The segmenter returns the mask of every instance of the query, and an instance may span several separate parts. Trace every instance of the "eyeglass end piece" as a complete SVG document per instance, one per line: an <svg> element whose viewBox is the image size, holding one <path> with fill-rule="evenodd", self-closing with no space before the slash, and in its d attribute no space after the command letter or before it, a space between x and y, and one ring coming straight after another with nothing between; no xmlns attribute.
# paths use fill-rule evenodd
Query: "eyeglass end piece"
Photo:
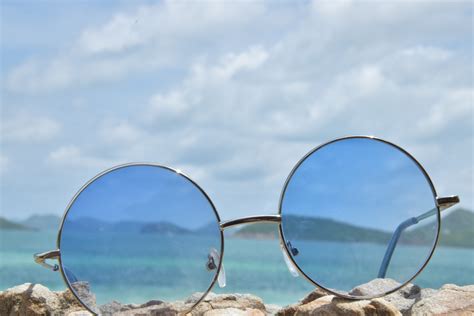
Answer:
<svg viewBox="0 0 474 316"><path fill-rule="evenodd" d="M58 250L53 250L41 253L37 253L33 255L35 263L40 264L40 265L53 271L58 271L59 269L59 265L57 264L50 264L46 262L46 260L57 259L58 259L60 255L60 251Z"/></svg>
<svg viewBox="0 0 474 316"><path fill-rule="evenodd" d="M437 197L436 200L439 207L441 211L449 208L459 203L460 201L460 200L459 196L455 195L451 195L453 196L441 197Z"/></svg>

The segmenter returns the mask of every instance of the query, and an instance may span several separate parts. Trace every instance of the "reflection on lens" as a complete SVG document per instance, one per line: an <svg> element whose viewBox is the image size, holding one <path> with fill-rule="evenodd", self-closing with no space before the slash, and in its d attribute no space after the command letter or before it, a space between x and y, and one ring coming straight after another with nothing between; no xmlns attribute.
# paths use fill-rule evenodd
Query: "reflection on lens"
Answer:
<svg viewBox="0 0 474 316"><path fill-rule="evenodd" d="M282 218L282 231L288 251L294 261L306 276L322 287L344 295L357 296L376 296L392 290L414 277L428 260L437 238L439 212L436 207L434 193L431 184L416 161L395 146L376 139L358 137L339 140L328 144L315 151L300 163L287 183L280 207ZM354 288L372 281L369 292ZM391 279L383 281L373 279Z"/></svg>
<svg viewBox="0 0 474 316"><path fill-rule="evenodd" d="M101 313L101 306L116 300L123 304L142 304L152 300L157 301L168 301L186 298L196 292L206 292L214 279L218 268L218 259L213 267L207 268L210 252L214 255L221 252L221 234L218 224L217 213L203 192L194 184L184 176L166 168L152 165L131 165L115 169L100 176L83 189L71 205L63 224L60 239L61 263L65 277L81 301L96 313Z"/></svg>

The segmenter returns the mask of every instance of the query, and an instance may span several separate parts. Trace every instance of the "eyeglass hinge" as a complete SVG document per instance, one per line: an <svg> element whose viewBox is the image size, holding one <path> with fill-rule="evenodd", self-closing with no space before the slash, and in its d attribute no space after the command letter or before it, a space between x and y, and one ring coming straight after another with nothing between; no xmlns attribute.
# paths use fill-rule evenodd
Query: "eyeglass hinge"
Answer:
<svg viewBox="0 0 474 316"><path fill-rule="evenodd" d="M53 250L41 253L34 254L34 258L35 262L46 268L47 268L53 271L58 271L59 269L59 265L57 264L50 264L46 262L46 260L53 259L58 259L60 255L60 251L58 248L57 250Z"/></svg>
<svg viewBox="0 0 474 316"><path fill-rule="evenodd" d="M441 197L437 197L436 199L438 206L441 211L451 207L460 202L459 196L455 195L451 195L453 196Z"/></svg>

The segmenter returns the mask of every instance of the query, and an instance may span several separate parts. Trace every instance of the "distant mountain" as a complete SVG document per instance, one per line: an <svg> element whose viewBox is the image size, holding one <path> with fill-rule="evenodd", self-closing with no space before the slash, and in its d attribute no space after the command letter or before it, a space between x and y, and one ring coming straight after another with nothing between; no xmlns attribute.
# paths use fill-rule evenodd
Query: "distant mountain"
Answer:
<svg viewBox="0 0 474 316"><path fill-rule="evenodd" d="M144 233L154 233L168 236L177 235L189 234L193 232L172 223L166 222L157 222L155 223L146 224L142 227L141 232Z"/></svg>
<svg viewBox="0 0 474 316"><path fill-rule="evenodd" d="M118 232L123 233L136 232L140 232L143 227L146 223L135 221L127 220L116 222L108 222L98 219L90 217L81 217L71 220L67 220L66 224L65 224L68 229L76 230L86 232Z"/></svg>
<svg viewBox="0 0 474 316"><path fill-rule="evenodd" d="M212 221L198 228L193 230L194 233L201 235L213 235L220 230L219 225L216 221Z"/></svg>
<svg viewBox="0 0 474 316"><path fill-rule="evenodd" d="M0 230L17 230L30 231L34 230L34 229L21 224L16 223L6 219L2 217L0 217Z"/></svg>
<svg viewBox="0 0 474 316"><path fill-rule="evenodd" d="M26 226L37 229L42 231L47 230L47 231L52 230L54 231L59 229L60 224L61 220L61 217L54 215L33 215L28 218L27 219L20 222L19 223L25 226Z"/></svg>
<svg viewBox="0 0 474 316"><path fill-rule="evenodd" d="M440 244L447 246L454 246L461 247L474 248L474 213L465 209L457 209L452 212L442 219Z"/></svg>
<svg viewBox="0 0 474 316"><path fill-rule="evenodd" d="M69 219L65 222L64 227L69 230L74 230L84 232L95 232L102 231L109 228L111 224L108 223L104 221L99 220L95 218L89 217L79 217L81 218Z"/></svg>
<svg viewBox="0 0 474 316"><path fill-rule="evenodd" d="M359 241L366 242L387 243L391 236L391 234L383 231L369 228L365 228L341 222L326 218L316 218L304 216L286 216L284 225L286 231L290 231L295 232L295 235L290 237L307 240L336 241ZM238 237L250 238L254 235L254 238L275 238L279 232L274 225L264 224L254 224L243 228L234 235Z"/></svg>
<svg viewBox="0 0 474 316"><path fill-rule="evenodd" d="M300 239L313 240L340 241L360 241L387 244L393 233L385 231L357 226L325 218L316 218L300 216L287 216L285 219L285 229L289 231L293 231L297 232L296 236ZM440 240L440 245L443 246L474 248L474 212L463 209L452 210L448 215L442 217L442 222ZM265 223L246 225L236 232L233 236L243 238L253 238L257 239L266 238L278 238L278 230L277 226ZM432 237L432 231L425 225L421 225L409 231L405 231L400 238L400 244L422 244L431 243Z"/></svg>
<svg viewBox="0 0 474 316"><path fill-rule="evenodd" d="M72 220L68 220L65 227L68 229L84 232L104 232L127 233L151 233L168 235L187 234L194 233L194 231L188 230L170 222L142 222L130 220L126 220L117 222L108 222L98 219L90 217L82 217ZM203 226L203 234L205 229Z"/></svg>
<svg viewBox="0 0 474 316"><path fill-rule="evenodd" d="M254 224L250 224L242 228L234 233L233 236L241 238L256 239L274 239L278 238L278 228L276 225L269 223L258 223Z"/></svg>
<svg viewBox="0 0 474 316"><path fill-rule="evenodd" d="M296 238L311 240L342 241L362 241L386 244L391 237L392 232L362 227L326 218L316 218L300 216L286 216L284 225L286 229L297 232ZM162 234L170 236L181 234L194 234L201 235L216 232L216 224L212 222L194 230L189 230L173 223L163 222L145 223L131 220L112 223L89 217L85 217L67 221L68 229L74 229L86 232L97 232L101 231L149 233ZM440 241L439 245L444 246L474 248L474 212L462 208L447 212L447 216L443 214ZM0 230L34 230L45 231L59 229L60 217L53 215L34 215L20 222L13 221L0 217ZM261 239L278 238L278 226L266 223L259 223L244 226L235 232L233 236L243 238L252 238ZM432 238L432 232L427 225L422 222L402 234L399 244L423 244L430 243Z"/></svg>
<svg viewBox="0 0 474 316"><path fill-rule="evenodd" d="M465 209L455 209L445 216L442 216L441 231L439 242L439 245L444 246L474 248L474 213ZM422 225L408 232L407 232L401 237L400 242L405 242L410 239L412 243L418 244L431 242L432 238L430 231L426 225Z"/></svg>
<svg viewBox="0 0 474 316"><path fill-rule="evenodd" d="M326 218L316 218L300 216L286 216L284 225L286 230L289 231L297 232L296 236L301 239L335 241L345 241L349 242L354 241L364 242L387 243L390 239L391 233L375 229L362 227Z"/></svg>
<svg viewBox="0 0 474 316"><path fill-rule="evenodd" d="M109 229L110 230L116 232L140 232L144 225L146 225L145 223L136 221L126 220L128 221L121 221L116 223L110 224Z"/></svg>

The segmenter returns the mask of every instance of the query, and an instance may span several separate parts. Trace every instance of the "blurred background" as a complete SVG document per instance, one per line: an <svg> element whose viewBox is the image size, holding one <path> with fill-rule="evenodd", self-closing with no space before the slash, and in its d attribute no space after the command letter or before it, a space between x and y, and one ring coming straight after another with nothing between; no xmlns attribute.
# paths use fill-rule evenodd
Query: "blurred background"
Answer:
<svg viewBox="0 0 474 316"><path fill-rule="evenodd" d="M415 281L422 286L438 287L445 283L474 284L473 148L474 144L473 67L473 6L471 1L419 1L405 2L301 1L297 3L282 1L231 2L135 1L4 1L1 6L0 253L0 290L26 282L41 283L55 290L65 289L60 276L33 264L32 253L55 248L56 231L65 206L82 184L104 169L122 163L137 161L154 162L181 169L206 190L224 220L250 215L276 213L281 189L291 169L301 157L314 147L330 139L353 134L374 135L391 141L405 148L421 162L431 176L440 196L455 194L460 196L461 204L444 215L451 218L443 234L462 228L464 241L440 247L429 266ZM250 292L272 303L285 304L296 301L312 288L303 278L293 279L286 269L276 239L258 239L258 253L243 244L249 241L249 234L237 234L226 241L227 287L220 292ZM444 274L446 267L458 272L460 260L466 273L460 276Z"/></svg>

